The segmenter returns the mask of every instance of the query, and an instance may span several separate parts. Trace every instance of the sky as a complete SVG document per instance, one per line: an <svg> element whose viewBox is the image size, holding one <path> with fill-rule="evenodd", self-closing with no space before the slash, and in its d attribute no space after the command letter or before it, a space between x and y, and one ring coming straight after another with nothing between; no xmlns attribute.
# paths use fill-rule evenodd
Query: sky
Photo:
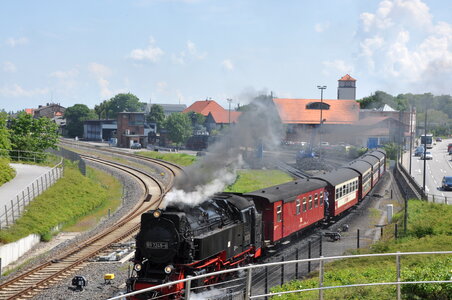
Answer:
<svg viewBox="0 0 452 300"><path fill-rule="evenodd" d="M196 100L212 99L227 108L227 99L232 99L232 107L245 104L256 94L273 92L276 97L320 99L319 85L325 85L323 99L337 99L338 80L347 73L356 79L358 100L380 90L395 95L406 93L452 94L452 2L448 0L324 0L312 1L290 0L279 1L261 0L79 0L75 1L61 0L49 1L2 0L0 8L0 110L13 111L36 107L52 102L67 107L77 104L84 104L91 108L119 93L129 92L135 95L143 102L191 105Z"/></svg>

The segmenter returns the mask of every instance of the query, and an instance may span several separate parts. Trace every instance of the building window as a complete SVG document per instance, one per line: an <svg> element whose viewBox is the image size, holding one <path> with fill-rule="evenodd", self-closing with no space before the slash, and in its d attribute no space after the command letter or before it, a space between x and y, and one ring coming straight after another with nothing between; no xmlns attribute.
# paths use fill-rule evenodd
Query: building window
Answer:
<svg viewBox="0 0 452 300"><path fill-rule="evenodd" d="M308 209L311 210L312 208L312 195L309 195L309 202L308 206L309 204Z"/></svg>
<svg viewBox="0 0 452 300"><path fill-rule="evenodd" d="M297 215L300 214L301 206L300 201L298 198L296 201L296 213Z"/></svg>
<svg viewBox="0 0 452 300"><path fill-rule="evenodd" d="M277 206L277 222L281 222L282 220L282 206Z"/></svg>
<svg viewBox="0 0 452 300"><path fill-rule="evenodd" d="M304 197L303 200L303 212L306 212L306 197Z"/></svg>
<svg viewBox="0 0 452 300"><path fill-rule="evenodd" d="M324 110L328 110L330 109L330 105L325 103L326 102L311 102L306 105L306 109L311 109L320 110L320 109Z"/></svg>

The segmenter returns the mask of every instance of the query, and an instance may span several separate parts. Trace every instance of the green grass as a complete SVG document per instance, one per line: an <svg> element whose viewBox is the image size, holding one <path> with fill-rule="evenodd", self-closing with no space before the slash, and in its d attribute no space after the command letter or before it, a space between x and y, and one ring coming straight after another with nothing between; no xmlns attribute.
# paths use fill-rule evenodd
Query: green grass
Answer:
<svg viewBox="0 0 452 300"><path fill-rule="evenodd" d="M254 191L263 188L288 182L293 181L293 178L289 175L281 171L275 170L240 170L237 177L236 182L225 189L226 192L235 192L244 193Z"/></svg>
<svg viewBox="0 0 452 300"><path fill-rule="evenodd" d="M183 166L187 166L192 164L196 161L196 157L195 156L183 153L164 153L153 151L155 152L149 151L141 151L136 153L136 154L141 155L147 157L164 160L170 162Z"/></svg>
<svg viewBox="0 0 452 300"><path fill-rule="evenodd" d="M122 190L121 184L115 179L110 176L98 171L88 168L86 177L81 174L75 164L66 161L64 176L58 182L32 201L27 207L26 211L16 223L8 229L0 230L0 242L5 243L12 242L29 235L33 233L41 235L43 240L50 240L53 233L54 228L60 225L67 226L75 224L84 217L90 215L97 219L110 207L114 211L119 204Z"/></svg>
<svg viewBox="0 0 452 300"><path fill-rule="evenodd" d="M408 214L409 218L407 232L403 237L396 240L393 237L393 226L387 226L384 231L385 235L383 239L375 244L369 249L355 250L350 252L355 254L371 253L419 252L434 251L450 251L452 247L452 206L441 204L433 204L415 200L410 200ZM390 257L349 259L336 261L326 265L324 286L345 285L376 282L396 282L395 257ZM417 255L401 257L401 281L436 280L449 280L452 276L452 255L422 256ZM374 287L344 288L324 291L324 299L396 299L396 286L376 286ZM403 299L451 299L452 291L452 284L418 284L416 285L402 285L402 291ZM309 279L302 281L293 281L281 287L273 288L273 292L294 290L318 287L318 273L312 273ZM318 291L284 295L276 298L281 300L292 299L318 299ZM403 214L397 214L394 220L403 219Z"/></svg>
<svg viewBox="0 0 452 300"><path fill-rule="evenodd" d="M13 168L9 166L10 161L6 158L0 157L0 186L7 182L11 180L15 177L16 173L16 172Z"/></svg>

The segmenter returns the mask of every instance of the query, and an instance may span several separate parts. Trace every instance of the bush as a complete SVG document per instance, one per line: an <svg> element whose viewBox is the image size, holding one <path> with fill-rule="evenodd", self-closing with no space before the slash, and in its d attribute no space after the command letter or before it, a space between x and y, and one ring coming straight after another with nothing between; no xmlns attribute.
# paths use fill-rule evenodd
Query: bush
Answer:
<svg viewBox="0 0 452 300"><path fill-rule="evenodd" d="M16 172L13 168L9 166L9 160L5 158L0 158L0 186L14 178L16 174Z"/></svg>
<svg viewBox="0 0 452 300"><path fill-rule="evenodd" d="M427 261L423 264L416 267L412 266L410 270L401 271L404 281L423 281L430 280L437 281L450 280L452 276L452 272L449 267L452 266L452 257L447 257L445 258L438 258L431 261ZM402 285L402 292L405 298L407 299L444 300L451 299L452 291L452 283L433 284L427 283L425 284L416 284Z"/></svg>

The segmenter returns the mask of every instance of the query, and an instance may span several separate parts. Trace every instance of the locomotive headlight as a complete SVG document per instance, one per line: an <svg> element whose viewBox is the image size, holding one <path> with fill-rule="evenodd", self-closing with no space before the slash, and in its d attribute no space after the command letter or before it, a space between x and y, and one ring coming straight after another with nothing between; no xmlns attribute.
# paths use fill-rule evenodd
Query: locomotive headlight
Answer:
<svg viewBox="0 0 452 300"><path fill-rule="evenodd" d="M141 271L142 267L142 265L137 263L137 264L134 265L134 270L137 272Z"/></svg>
<svg viewBox="0 0 452 300"><path fill-rule="evenodd" d="M153 213L154 218L159 218L161 215L161 211L159 210L155 210Z"/></svg>
<svg viewBox="0 0 452 300"><path fill-rule="evenodd" d="M174 268L172 265L169 265L164 268L164 272L167 274L171 274L173 272Z"/></svg>

